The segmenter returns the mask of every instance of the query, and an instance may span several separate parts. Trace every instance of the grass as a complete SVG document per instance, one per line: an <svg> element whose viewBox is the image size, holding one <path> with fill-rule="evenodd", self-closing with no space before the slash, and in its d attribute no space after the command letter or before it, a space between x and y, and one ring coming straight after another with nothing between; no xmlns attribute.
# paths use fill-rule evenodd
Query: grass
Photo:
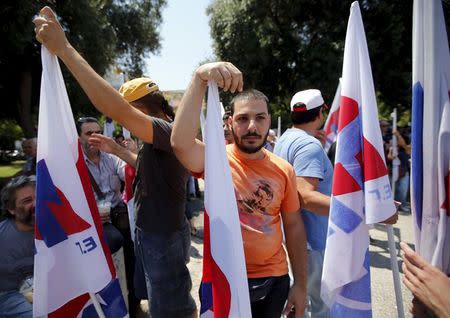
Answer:
<svg viewBox="0 0 450 318"><path fill-rule="evenodd" d="M24 166L25 161L14 161L10 164L4 165L0 165L0 179L6 179L10 178L22 169L23 164Z"/></svg>

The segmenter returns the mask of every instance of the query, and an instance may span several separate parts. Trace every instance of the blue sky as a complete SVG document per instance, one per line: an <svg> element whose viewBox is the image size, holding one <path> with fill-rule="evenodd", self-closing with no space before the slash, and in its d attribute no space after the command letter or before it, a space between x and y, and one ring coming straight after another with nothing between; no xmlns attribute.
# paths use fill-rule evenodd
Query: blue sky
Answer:
<svg viewBox="0 0 450 318"><path fill-rule="evenodd" d="M151 77L159 86L161 90L174 90L185 89L190 80L192 73L201 62L214 56L212 49L212 40L210 36L210 30L206 13L206 8L212 0L168 0L168 4L163 11L163 23L160 28L161 44L161 50L159 55L152 55L147 59L145 75Z"/></svg>

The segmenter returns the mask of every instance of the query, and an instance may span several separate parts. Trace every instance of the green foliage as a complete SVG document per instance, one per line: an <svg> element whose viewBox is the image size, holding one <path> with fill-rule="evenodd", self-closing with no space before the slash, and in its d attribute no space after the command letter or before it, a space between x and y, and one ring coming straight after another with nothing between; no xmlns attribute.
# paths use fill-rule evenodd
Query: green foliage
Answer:
<svg viewBox="0 0 450 318"><path fill-rule="evenodd" d="M277 114L281 114L283 122L288 122L289 102L293 94L301 89L316 88L321 90L326 101L331 104L341 73L346 31L351 1L307 0L287 0L283 1L263 0L215 0L208 9L215 53L220 60L230 61L243 71L245 86L257 88L262 91L271 99L274 112L273 123L276 123ZM412 19L412 2L399 0L387 1L374 0L360 2L372 66L375 87L381 107L380 113L388 116L394 107L398 108L399 114L407 114L406 110L410 108L411 93ZM444 2L444 11L448 6L449 0Z"/></svg>
<svg viewBox="0 0 450 318"><path fill-rule="evenodd" d="M24 92L23 74L31 74L32 83L28 90L25 86L25 91L31 93L31 113L36 115L38 106L41 71L40 51L41 47L34 37L32 18L45 5L52 7L57 14L70 42L99 74L103 75L110 65L115 64L132 76L141 75L145 57L151 52L157 52L160 47L158 28L162 20L161 11L167 0L80 0L74 1L64 0L60 1L52 0L4 0L0 9L0 17L2 24L0 31L2 42L0 49L0 98L6 107L2 108L1 118L14 118L22 125L21 115L18 111L18 99ZM95 111L77 83L72 76L68 75L68 71L63 67L63 74L74 113L78 115L94 115Z"/></svg>
<svg viewBox="0 0 450 318"><path fill-rule="evenodd" d="M15 120L3 119L0 122L0 150L14 150L14 141L22 139L24 136L22 130Z"/></svg>

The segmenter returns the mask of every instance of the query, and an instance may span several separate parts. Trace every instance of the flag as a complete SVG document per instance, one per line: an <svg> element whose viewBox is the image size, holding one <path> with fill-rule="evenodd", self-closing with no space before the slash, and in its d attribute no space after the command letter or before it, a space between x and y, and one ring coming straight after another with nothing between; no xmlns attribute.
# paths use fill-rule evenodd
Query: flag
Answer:
<svg viewBox="0 0 450 318"><path fill-rule="evenodd" d="M203 110L203 109L202 107L200 114L200 126L201 130L202 138L203 139L205 135L205 130L206 120Z"/></svg>
<svg viewBox="0 0 450 318"><path fill-rule="evenodd" d="M110 254L103 237L103 232L101 223L80 144L77 135L74 121L57 57L50 54L46 48L42 46L42 74L39 119L37 162L36 209L34 277L33 317L98 317L94 306L99 304L106 317L127 317L127 312Z"/></svg>
<svg viewBox="0 0 450 318"><path fill-rule="evenodd" d="M339 105L341 94L341 79L339 79L339 83L337 88L335 94L327 119L324 126L324 130L326 135L326 140L324 148L327 153L332 144L336 141L338 128L339 114Z"/></svg>
<svg viewBox="0 0 450 318"><path fill-rule="evenodd" d="M441 1L435 0L415 0L413 12L413 80L412 135L412 159L411 196L415 233L416 249L425 259L446 272L450 273L449 263L450 243L450 229L449 218L450 212L449 199L450 143L450 117L449 103L450 81L450 56L444 16Z"/></svg>
<svg viewBox="0 0 450 318"><path fill-rule="evenodd" d="M392 216L396 211L385 162L381 133L378 121L378 116L370 63L365 34L358 2L354 2L351 6L345 44L339 122L328 231L324 260L321 290L321 296L331 309L331 317L371 317L370 266L369 251L369 224L380 222Z"/></svg>
<svg viewBox="0 0 450 318"><path fill-rule="evenodd" d="M113 134L115 129L114 124L112 119L108 117L106 117L103 131L103 135L107 136L108 137L113 137Z"/></svg>
<svg viewBox="0 0 450 318"><path fill-rule="evenodd" d="M223 138L222 120L220 110L218 89L215 83L209 82L205 139L205 203L204 226L203 275L200 290L200 296L201 304L200 317L227 318L225 317L242 318L251 317L250 304L242 237L235 194L229 165Z"/></svg>
<svg viewBox="0 0 450 318"><path fill-rule="evenodd" d="M127 139L131 139L131 134L129 130L124 127L122 127L122 135L123 135L125 140Z"/></svg>

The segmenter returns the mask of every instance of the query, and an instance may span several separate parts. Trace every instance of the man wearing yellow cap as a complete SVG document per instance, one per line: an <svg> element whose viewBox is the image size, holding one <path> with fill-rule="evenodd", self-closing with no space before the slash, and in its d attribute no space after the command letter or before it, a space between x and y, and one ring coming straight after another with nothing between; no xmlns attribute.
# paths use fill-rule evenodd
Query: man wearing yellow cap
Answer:
<svg viewBox="0 0 450 318"><path fill-rule="evenodd" d="M150 309L152 318L166 318L197 317L196 305L190 294L192 284L186 262L189 258L190 234L189 225L184 215L186 184L189 173L174 156L170 142L172 128L173 112L156 84L150 78L138 78L123 84L119 93L95 72L68 41L52 10L46 7L41 10L41 17L34 19L36 38L61 59L72 73L97 109L130 130L132 134L143 141L137 160L135 186L136 234L136 262L141 263L144 269L148 293L151 300Z"/></svg>

